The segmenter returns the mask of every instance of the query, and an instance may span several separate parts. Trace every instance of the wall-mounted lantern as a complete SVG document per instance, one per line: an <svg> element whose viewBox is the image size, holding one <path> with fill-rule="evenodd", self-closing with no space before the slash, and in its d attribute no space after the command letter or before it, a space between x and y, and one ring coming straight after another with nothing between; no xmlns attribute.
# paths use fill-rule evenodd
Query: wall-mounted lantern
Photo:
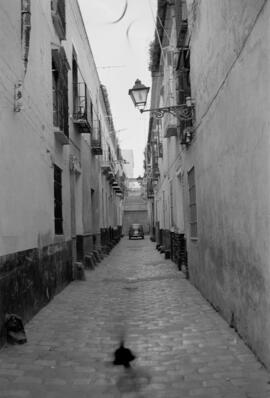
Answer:
<svg viewBox="0 0 270 398"><path fill-rule="evenodd" d="M135 107L139 109L141 113L146 112L151 112L158 118L162 118L165 113L169 113L176 117L180 120L184 121L193 120L194 118L194 102L191 97L186 97L186 103L177 105L157 108L148 109L144 109L146 105L147 101L147 97L150 89L150 87L146 87L139 79L137 79L132 89L130 89L128 93L134 103Z"/></svg>

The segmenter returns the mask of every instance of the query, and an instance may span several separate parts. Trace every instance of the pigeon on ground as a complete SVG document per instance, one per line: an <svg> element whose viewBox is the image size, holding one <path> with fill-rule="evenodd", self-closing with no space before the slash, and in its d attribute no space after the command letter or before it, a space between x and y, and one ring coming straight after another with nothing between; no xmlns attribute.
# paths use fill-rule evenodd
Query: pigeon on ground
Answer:
<svg viewBox="0 0 270 398"><path fill-rule="evenodd" d="M135 356L130 349L124 347L124 341L122 340L120 344L120 346L114 353L114 358L115 358L113 362L114 365L122 365L126 368L130 368L130 362L134 360L136 358Z"/></svg>

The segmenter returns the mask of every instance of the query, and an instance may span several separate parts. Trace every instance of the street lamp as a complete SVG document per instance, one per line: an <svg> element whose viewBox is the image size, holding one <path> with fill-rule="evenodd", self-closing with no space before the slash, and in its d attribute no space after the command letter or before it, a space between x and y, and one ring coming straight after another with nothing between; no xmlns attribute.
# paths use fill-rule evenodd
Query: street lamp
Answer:
<svg viewBox="0 0 270 398"><path fill-rule="evenodd" d="M132 89L130 89L128 93L130 96L135 106L135 107L139 108L140 112L144 112L144 108L146 104L147 100L148 93L150 89L150 87L146 87L144 84L143 85L139 79L137 79Z"/></svg>
<svg viewBox="0 0 270 398"><path fill-rule="evenodd" d="M160 107L161 108L144 109L147 101L148 91L149 93L150 88L141 83L140 79L137 79L133 88L129 90L128 94L129 94L135 106L139 109L141 113L146 112L151 112L158 118L162 118L165 113L169 113L176 117L180 120L189 121L194 119L194 101L190 97L186 97L186 103L172 106Z"/></svg>

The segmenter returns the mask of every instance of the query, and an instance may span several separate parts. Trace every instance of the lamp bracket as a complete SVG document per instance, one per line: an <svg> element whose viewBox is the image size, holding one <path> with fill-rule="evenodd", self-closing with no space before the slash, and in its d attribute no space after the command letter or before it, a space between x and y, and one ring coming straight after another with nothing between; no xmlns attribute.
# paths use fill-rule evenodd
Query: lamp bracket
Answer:
<svg viewBox="0 0 270 398"><path fill-rule="evenodd" d="M194 116L194 107L193 103L192 106L188 106L185 104L179 104L181 105L170 106L158 108L146 109L140 109L140 113L147 112L152 112L153 115L157 118L163 118L163 117L165 113L169 113L176 117L180 120L184 121L193 120Z"/></svg>

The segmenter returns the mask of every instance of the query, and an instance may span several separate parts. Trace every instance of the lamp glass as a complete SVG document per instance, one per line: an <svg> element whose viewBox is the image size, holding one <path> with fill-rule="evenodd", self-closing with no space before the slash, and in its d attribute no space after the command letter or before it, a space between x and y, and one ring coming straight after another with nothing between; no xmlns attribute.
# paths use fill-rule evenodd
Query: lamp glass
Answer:
<svg viewBox="0 0 270 398"><path fill-rule="evenodd" d="M129 90L129 94L136 108L137 106L139 109L143 109L145 107L147 100L148 93L150 89L150 88L143 85L139 79L137 79L133 88Z"/></svg>

